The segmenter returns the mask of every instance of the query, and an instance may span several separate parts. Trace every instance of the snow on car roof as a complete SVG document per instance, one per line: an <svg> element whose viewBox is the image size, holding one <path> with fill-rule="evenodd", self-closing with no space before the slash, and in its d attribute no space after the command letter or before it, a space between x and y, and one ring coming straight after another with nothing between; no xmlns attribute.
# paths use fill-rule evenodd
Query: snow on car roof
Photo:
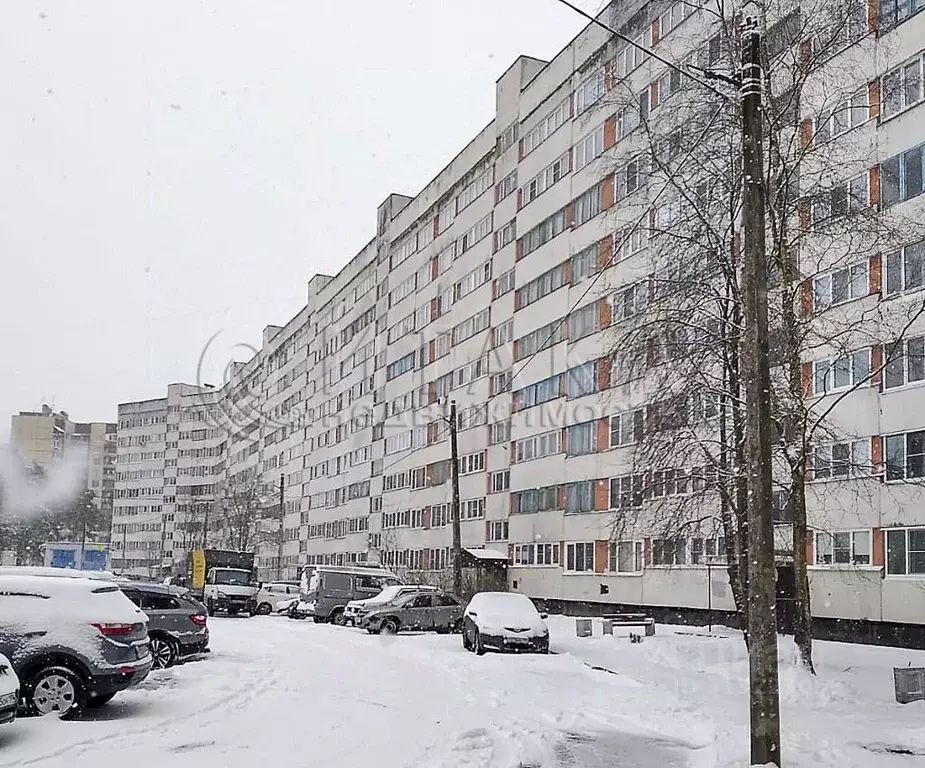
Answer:
<svg viewBox="0 0 925 768"><path fill-rule="evenodd" d="M0 596L3 606L0 616L0 623L28 624L33 621L40 622L45 620L86 622L89 616L94 621L139 623L146 621L146 617L121 591L116 583L109 583L83 578L51 578L44 576L0 573Z"/></svg>
<svg viewBox="0 0 925 768"><path fill-rule="evenodd" d="M0 568L0 575L21 575L64 578L87 579L106 581L114 581L117 577L111 571L88 571L69 568L62 568L46 566L5 566Z"/></svg>
<svg viewBox="0 0 925 768"><path fill-rule="evenodd" d="M534 618L539 614L529 597L520 593L504 592L482 592L473 596L466 610L473 609L493 616L506 617L512 617L517 616L527 618Z"/></svg>
<svg viewBox="0 0 925 768"><path fill-rule="evenodd" d="M495 550L484 548L466 548L465 551L472 556L481 560L500 560L507 561L509 558L507 554L499 552Z"/></svg>

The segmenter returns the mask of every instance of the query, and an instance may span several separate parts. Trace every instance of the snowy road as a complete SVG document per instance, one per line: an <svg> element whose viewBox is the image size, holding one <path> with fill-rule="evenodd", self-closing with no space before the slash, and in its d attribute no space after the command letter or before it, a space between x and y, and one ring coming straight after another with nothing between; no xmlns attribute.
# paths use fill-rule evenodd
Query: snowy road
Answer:
<svg viewBox="0 0 925 768"><path fill-rule="evenodd" d="M589 668L570 655L481 657L464 652L458 636L416 635L377 638L355 630L268 617L211 620L213 653L204 659L151 675L143 689L122 694L88 721L21 720L0 730L0 767L88 765L101 768L256 766L269 758L272 765L405 768L428 766L466 767L567 766L688 766L683 749L661 739L648 740L635 725L620 733L609 714L614 698L626 693L627 681Z"/></svg>
<svg viewBox="0 0 925 768"><path fill-rule="evenodd" d="M744 767L747 750L747 662L742 639L726 629L714 634L659 626L658 635L637 646L620 637L575 638L574 621L554 616L550 621L554 656L477 656L462 651L459 636L417 635L374 637L357 630L268 617L211 620L213 653L206 658L153 674L141 689L119 695L110 705L79 722L27 719L0 728L0 768L92 766L96 768L275 768L280 765L319 768L702 768ZM784 754L788 767L901 768L925 760L925 701L903 707L892 701L891 666L925 665L925 652L817 643L818 678L792 665L792 642L782 638L781 689L784 726Z"/></svg>

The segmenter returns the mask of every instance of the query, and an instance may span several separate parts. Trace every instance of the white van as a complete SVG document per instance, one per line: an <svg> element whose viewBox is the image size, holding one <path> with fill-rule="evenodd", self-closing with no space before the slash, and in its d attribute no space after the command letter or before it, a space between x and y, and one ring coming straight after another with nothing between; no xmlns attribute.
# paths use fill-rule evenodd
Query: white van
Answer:
<svg viewBox="0 0 925 768"><path fill-rule="evenodd" d="M329 621L341 625L346 624L345 607L351 600L361 600L376 596L386 587L400 584L401 580L393 573L378 566L350 565L352 566L307 566L303 574L303 583L300 589L300 601L288 614L295 618L311 617L318 623Z"/></svg>

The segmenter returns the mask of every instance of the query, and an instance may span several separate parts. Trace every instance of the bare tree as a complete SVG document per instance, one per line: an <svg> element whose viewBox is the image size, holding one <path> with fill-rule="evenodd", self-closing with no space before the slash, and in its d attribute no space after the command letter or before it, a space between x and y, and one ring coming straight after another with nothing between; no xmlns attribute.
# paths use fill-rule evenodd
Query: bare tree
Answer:
<svg viewBox="0 0 925 768"><path fill-rule="evenodd" d="M741 123L735 91L725 100L666 68L641 92L614 81L603 106L615 115L616 151L605 163L615 178L615 234L611 263L619 262L615 284L605 286L613 305L611 386L626 410L615 422L612 444L634 446L631 469L611 491L615 539L634 529L658 536L652 555L663 565L680 561L680 543L691 538L694 559L724 549L735 605L746 621L747 497L744 473L746 400L741 373L743 342L741 264ZM880 109L879 87L856 56L833 57L869 33L865 5L819 0L801 6L778 1L750 4L762 20L764 44L768 271L772 287L773 407L778 436L774 475L781 506L789 510L795 583L795 636L804 664L812 670L812 635L807 568L806 485L811 476L814 446L840 435L837 407L852 390L878 382L902 338L922 313L922 304L880 305L880 254L925 235L919 221L881 213L878 159L869 133ZM721 3L699 10L698 45L686 61L704 71L732 74L739 70L739 6ZM814 388L813 358L832 358L832 376L838 376L861 348L870 352L832 398Z"/></svg>
<svg viewBox="0 0 925 768"><path fill-rule="evenodd" d="M257 476L241 473L218 484L216 491L215 514L218 524L222 530L223 539L230 548L239 551L251 551L257 542L259 522L274 505L274 500Z"/></svg>

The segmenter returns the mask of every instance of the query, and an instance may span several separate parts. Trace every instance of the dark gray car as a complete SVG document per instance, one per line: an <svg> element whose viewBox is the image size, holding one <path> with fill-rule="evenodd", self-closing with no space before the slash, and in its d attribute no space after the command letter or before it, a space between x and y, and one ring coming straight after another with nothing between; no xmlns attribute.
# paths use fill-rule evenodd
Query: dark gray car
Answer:
<svg viewBox="0 0 925 768"><path fill-rule="evenodd" d="M42 715L55 714L67 718L78 716L84 708L105 704L119 691L139 684L147 676L152 664L148 644L146 616L111 582L74 578L5 574L0 570L0 652L8 658L20 681L21 702L29 712Z"/></svg>
<svg viewBox="0 0 925 768"><path fill-rule="evenodd" d="M128 581L120 581L119 585L125 595L136 605L144 611L148 618L148 631L150 650L155 668L165 668L174 665L180 658L204 652L208 649L209 635L207 624L207 611L201 603L190 595L186 589L159 584Z"/></svg>
<svg viewBox="0 0 925 768"><path fill-rule="evenodd" d="M366 616L367 629L371 634L388 633L393 634L402 630L432 631L441 632L461 631L464 605L453 595L435 589L402 595L391 602L380 606Z"/></svg>

